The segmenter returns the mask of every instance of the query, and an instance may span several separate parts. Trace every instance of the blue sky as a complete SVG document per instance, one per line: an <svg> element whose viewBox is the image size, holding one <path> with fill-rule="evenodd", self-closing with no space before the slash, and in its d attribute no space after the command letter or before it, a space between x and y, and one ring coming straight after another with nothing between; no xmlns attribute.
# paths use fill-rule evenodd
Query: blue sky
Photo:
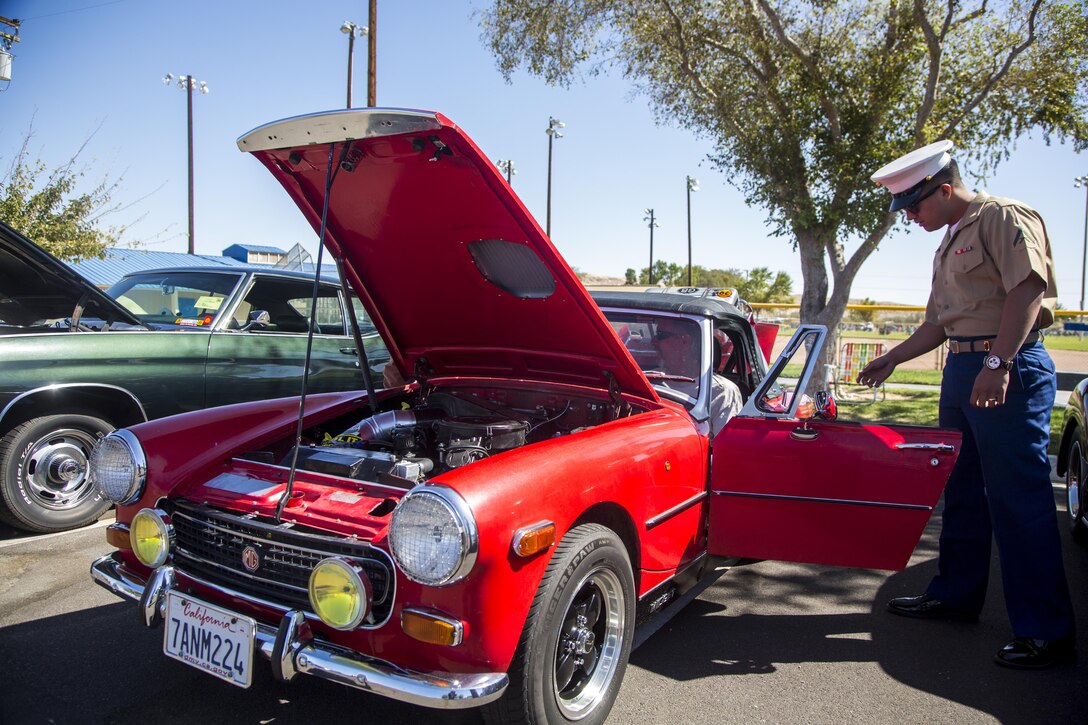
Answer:
<svg viewBox="0 0 1088 725"><path fill-rule="evenodd" d="M208 83L210 95L194 95L196 252L214 254L235 243L314 247L315 234L264 168L235 147L235 139L254 127L279 118L343 107L346 93L347 38L338 30L344 19L367 24L367 2L257 0L171 3L130 0L0 0L0 15L23 20L9 84L0 94L0 174L7 168L32 125L31 153L52 165L63 162L98 128L81 157L88 181L124 175L116 200L127 207L106 220L114 224L131 223L128 239L148 241L150 250L186 250L187 192L185 93L161 83L165 73L189 74ZM588 78L569 89L553 88L523 73L506 85L482 42L473 11L485 1L378 0L377 105L439 110L459 124L491 158L515 160L514 189L545 226L548 117L565 121L564 137L554 145L552 239L571 265L584 272L613 276L647 265L650 239L642 210L652 206L660 224L654 236L655 258L687 263L686 175L698 177L701 189L692 196L693 261L706 267L749 269L758 265L788 272L801 291L800 263L788 240L769 236L763 209L746 207L740 194L704 160L712 144L676 127L656 124L643 99L618 75ZM1042 212L1052 237L1061 303L1068 308L1079 307L1085 211L1085 190L1072 188L1072 178L1088 173L1088 154L1030 139L1021 141L996 176L977 188L1027 201ZM866 263L853 286L852 297L922 305L929 289L931 256L940 235L896 229ZM366 104L366 41L359 38L355 47L353 106ZM389 270L410 280L411 270Z"/></svg>

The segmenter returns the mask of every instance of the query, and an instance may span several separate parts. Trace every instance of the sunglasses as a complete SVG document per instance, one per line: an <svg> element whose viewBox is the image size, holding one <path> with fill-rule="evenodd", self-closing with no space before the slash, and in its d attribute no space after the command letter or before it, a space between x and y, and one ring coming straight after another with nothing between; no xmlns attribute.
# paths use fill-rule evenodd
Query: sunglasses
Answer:
<svg viewBox="0 0 1088 725"><path fill-rule="evenodd" d="M683 333L664 331L658 331L654 336L655 340L660 342L680 335Z"/></svg>
<svg viewBox="0 0 1088 725"><path fill-rule="evenodd" d="M941 188L943 185L938 185L928 191L911 204L903 207L903 211L916 215L918 213L921 203Z"/></svg>

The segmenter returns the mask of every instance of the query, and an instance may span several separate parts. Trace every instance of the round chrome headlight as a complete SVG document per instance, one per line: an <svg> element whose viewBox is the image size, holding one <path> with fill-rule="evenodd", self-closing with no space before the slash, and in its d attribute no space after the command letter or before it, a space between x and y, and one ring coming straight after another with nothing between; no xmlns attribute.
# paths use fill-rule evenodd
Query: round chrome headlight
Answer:
<svg viewBox="0 0 1088 725"><path fill-rule="evenodd" d="M316 565L311 573L308 586L310 602L315 612L326 625L341 630L348 630L357 627L368 614L373 597L369 579L363 571L346 560L334 557L324 559Z"/></svg>
<svg viewBox="0 0 1088 725"><path fill-rule="evenodd" d="M168 515L163 510L146 508L139 510L130 523L130 540L133 551L138 559L148 567L156 568L162 565L167 559L174 542L174 531Z"/></svg>
<svg viewBox="0 0 1088 725"><path fill-rule="evenodd" d="M90 471L92 480L102 495L108 500L116 504L125 505L135 502L142 493L146 478L146 461L142 448L134 435L123 428L110 434L97 443L92 452L90 460Z"/></svg>
<svg viewBox="0 0 1088 725"><path fill-rule="evenodd" d="M439 586L455 582L468 574L476 560L478 541L476 523L468 506L456 492L443 486L426 486L409 492L399 503L393 513L389 534L390 550L397 564L410 580L426 585Z"/></svg>

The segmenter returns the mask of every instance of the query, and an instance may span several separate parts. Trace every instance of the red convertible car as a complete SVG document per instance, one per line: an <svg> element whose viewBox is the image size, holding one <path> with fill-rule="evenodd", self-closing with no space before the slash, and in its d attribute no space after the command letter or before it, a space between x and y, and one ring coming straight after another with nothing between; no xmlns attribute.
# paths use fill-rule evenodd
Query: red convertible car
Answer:
<svg viewBox="0 0 1088 725"><path fill-rule="evenodd" d="M636 629L671 611L718 557L733 556L894 569L905 567L957 457L959 435L950 431L837 422L827 394L804 395L826 331L802 325L770 368L750 313L731 290L589 295L491 162L454 123L437 113L366 108L298 117L259 127L237 143L267 167L322 236L373 320L407 384L363 393L327 393L216 408L153 421L109 434L93 453L93 480L117 506L117 520L106 532L116 551L94 562L90 573L99 584L138 603L144 625L162 628L164 653L244 688L261 658L281 681L307 674L434 709L483 706L489 719L502 722L603 722L620 688ZM714 387L736 385L744 406L712 437ZM675 369L661 352L679 334L693 368Z"/></svg>

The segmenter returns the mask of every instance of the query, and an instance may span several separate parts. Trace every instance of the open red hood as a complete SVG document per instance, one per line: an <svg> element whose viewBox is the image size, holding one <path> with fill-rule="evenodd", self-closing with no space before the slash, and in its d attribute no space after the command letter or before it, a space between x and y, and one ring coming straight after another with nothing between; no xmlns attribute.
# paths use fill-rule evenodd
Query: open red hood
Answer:
<svg viewBox="0 0 1088 725"><path fill-rule="evenodd" d="M393 359L408 376L480 376L551 381L617 389L649 400L658 398L582 285L487 156L453 123L438 113L390 109L358 109L301 116L263 125L238 139L238 148L254 154L277 178L316 230L320 228L330 158L334 168L327 219L326 248L343 262L347 276L387 343Z"/></svg>

